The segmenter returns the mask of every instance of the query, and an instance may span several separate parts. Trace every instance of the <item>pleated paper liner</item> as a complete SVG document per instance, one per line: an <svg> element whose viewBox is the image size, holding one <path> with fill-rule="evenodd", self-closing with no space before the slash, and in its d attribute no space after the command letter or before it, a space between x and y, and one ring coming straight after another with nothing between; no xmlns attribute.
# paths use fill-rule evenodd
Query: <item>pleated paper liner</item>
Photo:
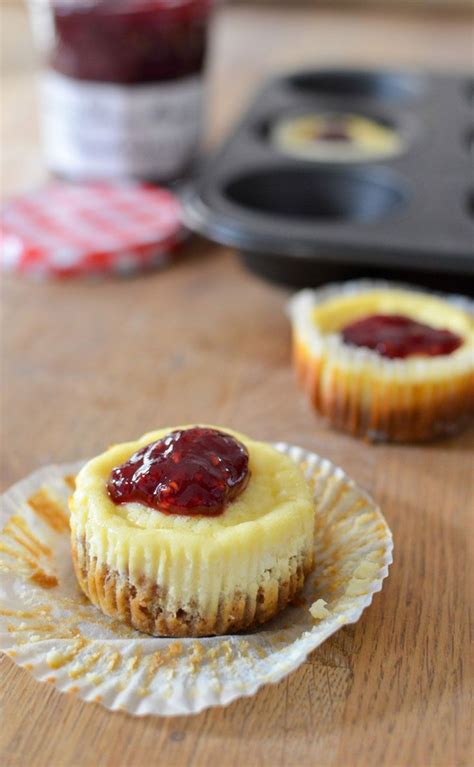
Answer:
<svg viewBox="0 0 474 767"><path fill-rule="evenodd" d="M313 453L279 442L276 447L301 465L314 492L316 569L308 580L298 606L287 608L280 616L252 633L194 640L149 637L103 615L79 592L71 564L67 502L80 464L44 467L11 488L3 497L0 518L4 530L0 535L0 648L38 680L88 701L97 701L110 710L124 710L134 715L180 715L198 712L210 706L225 705L238 698L253 695L262 685L278 682L303 662L306 656L343 625L356 622L382 586L392 559L392 534L375 502L339 468Z"/></svg>

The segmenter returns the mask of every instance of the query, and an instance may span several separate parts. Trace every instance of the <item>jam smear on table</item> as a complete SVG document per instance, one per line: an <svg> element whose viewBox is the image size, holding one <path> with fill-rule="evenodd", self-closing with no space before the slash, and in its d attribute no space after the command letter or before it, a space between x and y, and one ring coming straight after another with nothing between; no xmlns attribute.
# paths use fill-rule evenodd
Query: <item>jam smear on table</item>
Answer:
<svg viewBox="0 0 474 767"><path fill-rule="evenodd" d="M137 502L167 514L216 516L222 514L228 504L234 500L245 488L250 477L248 452L245 446L232 436L215 429L200 427L173 431L163 438L146 446L138 451L126 462L112 470L107 486L108 494L116 504Z"/></svg>
<svg viewBox="0 0 474 767"><path fill-rule="evenodd" d="M345 326L342 331L342 336L345 343L350 345L372 349L382 356L393 359L404 358L415 355L432 356L449 355L461 346L462 340L458 335L446 329L435 328L402 315L394 315L374 314L355 321Z"/></svg>
<svg viewBox="0 0 474 767"><path fill-rule="evenodd" d="M90 4L76 1L52 0L55 41L50 58L50 64L54 70L68 77L81 80L127 84L141 84L172 80L198 74L202 71L205 59L210 0L180 0L179 4L167 0L104 0Z"/></svg>

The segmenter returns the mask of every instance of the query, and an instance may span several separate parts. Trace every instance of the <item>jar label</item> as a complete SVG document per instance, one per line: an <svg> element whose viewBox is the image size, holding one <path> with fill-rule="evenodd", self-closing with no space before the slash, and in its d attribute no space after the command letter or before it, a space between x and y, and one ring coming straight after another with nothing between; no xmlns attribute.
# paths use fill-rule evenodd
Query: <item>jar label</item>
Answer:
<svg viewBox="0 0 474 767"><path fill-rule="evenodd" d="M198 148L201 131L203 96L203 77L195 76L183 80L141 85L128 85L80 81L49 71L43 76L42 89L43 104L42 117L46 155L50 168L61 174L83 178L104 178L133 176L146 179L165 180L178 176L192 161Z"/></svg>

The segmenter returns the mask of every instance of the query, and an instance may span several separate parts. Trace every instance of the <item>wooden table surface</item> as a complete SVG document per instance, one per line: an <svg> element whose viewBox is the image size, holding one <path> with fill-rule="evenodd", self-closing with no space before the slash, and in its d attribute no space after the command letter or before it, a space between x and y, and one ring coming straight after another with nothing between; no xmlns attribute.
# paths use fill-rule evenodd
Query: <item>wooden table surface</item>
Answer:
<svg viewBox="0 0 474 767"><path fill-rule="evenodd" d="M468 548L472 538L473 432L426 447L368 446L331 431L312 414L296 388L289 362L289 327L283 311L288 292L257 280L242 269L232 252L196 240L188 245L179 264L168 271L125 281L36 283L13 277L3 280L4 316L2 339L2 484L4 488L42 464L90 456L107 445L162 425L195 421L221 423L263 439L284 439L319 452L342 466L377 498L394 533L396 558L386 585L356 626L344 628L309 657L299 670L276 686L263 689L254 697L192 717L135 719L75 700L39 683L5 657L1 661L0 763L6 767L132 767L140 765L330 767L455 767L472 764L469 698L471 675L467 620L472 597L469 582ZM468 16L390 14L381 12L261 11L239 8L222 10L216 25L211 65L210 139L218 138L237 114L259 78L271 71L310 62L419 65L459 69L470 67L471 41ZM45 176L37 146L31 52L22 11L16 8L5 8L4 123L3 194L33 186Z"/></svg>

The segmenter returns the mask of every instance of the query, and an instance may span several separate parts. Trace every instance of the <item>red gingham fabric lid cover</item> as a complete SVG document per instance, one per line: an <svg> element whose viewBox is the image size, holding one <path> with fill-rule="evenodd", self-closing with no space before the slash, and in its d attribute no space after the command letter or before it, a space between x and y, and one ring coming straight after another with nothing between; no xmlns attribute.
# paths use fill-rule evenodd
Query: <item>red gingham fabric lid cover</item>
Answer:
<svg viewBox="0 0 474 767"><path fill-rule="evenodd" d="M183 238L184 232L181 223L181 208L178 198L166 189L145 184L100 182L75 185L55 181L40 190L13 199L2 206L0 221L1 264L3 269L48 276L67 276L104 273L124 273L165 263L170 260L171 253Z"/></svg>

